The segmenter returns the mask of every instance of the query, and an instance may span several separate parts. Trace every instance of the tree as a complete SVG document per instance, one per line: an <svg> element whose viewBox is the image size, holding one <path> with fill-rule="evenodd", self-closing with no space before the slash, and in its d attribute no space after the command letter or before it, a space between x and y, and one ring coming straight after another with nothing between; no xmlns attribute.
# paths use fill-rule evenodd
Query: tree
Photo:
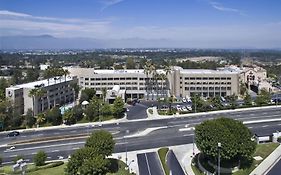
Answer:
<svg viewBox="0 0 281 175"><path fill-rule="evenodd" d="M103 116L108 116L112 114L112 112L111 107L109 103L103 103L101 106L100 111Z"/></svg>
<svg viewBox="0 0 281 175"><path fill-rule="evenodd" d="M116 97L115 101L114 99L113 108L113 114L118 118L122 117L123 116L123 112L124 104L123 99L120 97Z"/></svg>
<svg viewBox="0 0 281 175"><path fill-rule="evenodd" d="M230 103L230 107L233 109L235 109L237 106L238 105L236 101L238 98L235 94L232 95L228 97Z"/></svg>
<svg viewBox="0 0 281 175"><path fill-rule="evenodd" d="M32 109L28 109L28 110L25 116L25 122L26 126L30 128L34 126L33 125L37 122L36 121L35 117L33 117L33 113Z"/></svg>
<svg viewBox="0 0 281 175"><path fill-rule="evenodd" d="M78 122L80 120L83 118L83 110L81 106L79 105L75 106L72 108L72 110L73 114Z"/></svg>
<svg viewBox="0 0 281 175"><path fill-rule="evenodd" d="M26 82L30 82L37 81L39 77L39 70L37 69L30 68L32 69L28 69L26 73L25 83Z"/></svg>
<svg viewBox="0 0 281 175"><path fill-rule="evenodd" d="M106 94L107 94L107 90L104 86L101 91L102 91L102 96L103 102L105 102Z"/></svg>
<svg viewBox="0 0 281 175"><path fill-rule="evenodd" d="M6 79L2 78L0 78L0 101L1 99L4 100L5 98L5 90L9 85L8 81Z"/></svg>
<svg viewBox="0 0 281 175"><path fill-rule="evenodd" d="M251 160L256 147L256 142L251 139L253 135L249 129L240 121L235 120L227 118L217 118L219 119L207 120L200 124L195 127L196 144L198 148L203 154L205 156L214 162L218 156L218 146L217 148L218 143L221 143L221 158L222 162L226 161L233 162L238 162L241 160Z"/></svg>
<svg viewBox="0 0 281 175"><path fill-rule="evenodd" d="M111 133L107 131L103 130L98 130L100 131L94 131L91 135L86 141L85 147L89 147L93 149L98 155L102 155L105 157L110 156L113 152L114 147L115 143L113 139L113 137Z"/></svg>
<svg viewBox="0 0 281 175"><path fill-rule="evenodd" d="M105 159L102 155L98 155L94 157L86 160L84 162L79 168L78 170L80 175L90 175L88 174L95 175L106 175L109 169L109 163L110 163L108 159Z"/></svg>
<svg viewBox="0 0 281 175"><path fill-rule="evenodd" d="M44 123L45 123L46 119L46 118L45 114L41 113L39 114L38 114L36 119L36 123L38 126Z"/></svg>
<svg viewBox="0 0 281 175"><path fill-rule="evenodd" d="M135 66L136 64L133 58L130 57L126 59L126 69L135 69Z"/></svg>
<svg viewBox="0 0 281 175"><path fill-rule="evenodd" d="M57 107L55 107L51 109L46 113L46 118L48 122L52 124L53 126L58 125L60 125L62 122L62 115L60 109Z"/></svg>
<svg viewBox="0 0 281 175"><path fill-rule="evenodd" d="M41 166L45 165L45 162L47 158L47 154L43 151L38 151L36 155L34 155L33 160L35 165L37 166Z"/></svg>
<svg viewBox="0 0 281 175"><path fill-rule="evenodd" d="M247 88L245 84L245 83L240 82L240 95L244 96L245 94L246 92L247 94Z"/></svg>
<svg viewBox="0 0 281 175"><path fill-rule="evenodd" d="M260 93L257 97L255 101L255 103L259 106L265 105L269 103L271 99L270 93L265 89L262 89Z"/></svg>
<svg viewBox="0 0 281 175"><path fill-rule="evenodd" d="M101 103L97 96L94 96L85 110L85 112L83 113L85 113L87 118L89 121L93 121L95 118L99 117L100 103Z"/></svg>
<svg viewBox="0 0 281 175"><path fill-rule="evenodd" d="M217 96L213 97L211 101L215 108L220 109L224 108L223 107L220 96Z"/></svg>
<svg viewBox="0 0 281 175"><path fill-rule="evenodd" d="M247 93L245 97L244 98L244 104L247 106L252 106L252 100L251 96Z"/></svg>
<svg viewBox="0 0 281 175"><path fill-rule="evenodd" d="M0 166L1 166L3 161L2 157L0 157Z"/></svg>
<svg viewBox="0 0 281 175"><path fill-rule="evenodd" d="M79 169L83 164L86 160L91 158L97 156L97 154L93 149L89 147L87 147L79 149L72 154L70 159L67 165L66 172L66 174L71 175L73 175L78 174L79 170Z"/></svg>
<svg viewBox="0 0 281 175"><path fill-rule="evenodd" d="M96 91L92 88L85 88L85 89L81 91L80 103L82 103L84 101L88 101L89 102L95 95L96 97Z"/></svg>
<svg viewBox="0 0 281 175"><path fill-rule="evenodd" d="M200 111L204 111L205 107L204 109L205 104L204 102L198 94L194 94L191 96L192 104L192 109L196 112Z"/></svg>
<svg viewBox="0 0 281 175"><path fill-rule="evenodd" d="M67 125L71 125L76 123L76 121L77 121L75 116L73 110L70 110L66 111L63 115L63 119L65 124Z"/></svg>

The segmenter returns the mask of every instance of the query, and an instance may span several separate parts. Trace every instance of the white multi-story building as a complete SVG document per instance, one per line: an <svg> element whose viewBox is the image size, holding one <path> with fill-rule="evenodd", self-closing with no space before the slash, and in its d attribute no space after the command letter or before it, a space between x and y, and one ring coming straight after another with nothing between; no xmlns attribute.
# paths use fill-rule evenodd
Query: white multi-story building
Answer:
<svg viewBox="0 0 281 175"><path fill-rule="evenodd" d="M60 106L69 103L73 102L74 96L73 88L71 87L71 83L75 83L77 82L76 78L68 77L54 77L56 78L47 79L39 81L23 84L12 86L6 89L6 96L12 103L16 111L20 114L25 114L30 108L34 113L35 115L46 110L58 105ZM42 89L42 96L31 95L30 92L33 89Z"/></svg>
<svg viewBox="0 0 281 175"><path fill-rule="evenodd" d="M129 98L143 98L156 99L157 97L168 96L184 97L196 94L206 97L223 96L228 96L234 94L238 94L239 90L239 73L226 70L216 70L194 69L184 69L176 66L171 68L171 71L168 73L163 70L156 70L156 75L167 75L165 76L157 76L157 78L153 78L152 74L147 74L143 69L121 70L96 70L92 68L68 67L67 68L72 76L77 76L79 85L83 88L94 88L97 92L97 94L101 94L101 91L104 87L108 90L112 89L114 85L119 85L121 89L126 90L126 96Z"/></svg>

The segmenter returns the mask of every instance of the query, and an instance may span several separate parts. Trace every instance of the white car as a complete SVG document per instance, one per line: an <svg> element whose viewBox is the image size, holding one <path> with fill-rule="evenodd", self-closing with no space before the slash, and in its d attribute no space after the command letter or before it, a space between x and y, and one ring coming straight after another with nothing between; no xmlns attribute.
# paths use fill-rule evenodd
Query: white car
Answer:
<svg viewBox="0 0 281 175"><path fill-rule="evenodd" d="M182 109L180 105L177 105L176 108L178 111L182 111Z"/></svg>
<svg viewBox="0 0 281 175"><path fill-rule="evenodd" d="M190 111L192 111L192 107L190 106L186 106L186 108Z"/></svg>
<svg viewBox="0 0 281 175"><path fill-rule="evenodd" d="M182 98L182 102L184 103L188 103L187 102L186 98Z"/></svg>
<svg viewBox="0 0 281 175"><path fill-rule="evenodd" d="M182 110L184 111L188 111L188 109L184 106L182 106Z"/></svg>
<svg viewBox="0 0 281 175"><path fill-rule="evenodd" d="M15 149L15 146L12 146L8 149L11 150Z"/></svg>
<svg viewBox="0 0 281 175"><path fill-rule="evenodd" d="M61 160L63 159L63 156L58 156L58 159Z"/></svg>

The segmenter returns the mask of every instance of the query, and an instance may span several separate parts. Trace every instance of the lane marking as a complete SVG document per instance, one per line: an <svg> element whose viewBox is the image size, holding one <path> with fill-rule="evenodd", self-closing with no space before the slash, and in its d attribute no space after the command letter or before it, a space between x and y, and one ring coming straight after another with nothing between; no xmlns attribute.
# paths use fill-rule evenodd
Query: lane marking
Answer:
<svg viewBox="0 0 281 175"><path fill-rule="evenodd" d="M186 134L182 136L186 137L189 136L193 136L195 134Z"/></svg>
<svg viewBox="0 0 281 175"><path fill-rule="evenodd" d="M268 125L264 125L264 126L261 127L263 128L268 127Z"/></svg>
<svg viewBox="0 0 281 175"><path fill-rule="evenodd" d="M76 133L78 131L74 130L72 131L69 132L71 133Z"/></svg>
<svg viewBox="0 0 281 175"><path fill-rule="evenodd" d="M8 157L17 157L17 155L11 155Z"/></svg>
<svg viewBox="0 0 281 175"><path fill-rule="evenodd" d="M186 131L190 131L196 129L194 127L191 127L187 128L180 128L179 131L181 132Z"/></svg>
<svg viewBox="0 0 281 175"><path fill-rule="evenodd" d="M63 146L76 145L80 144L84 144L86 142L76 142L72 143L60 144L52 145L40 146L36 147L32 147L17 149L12 150L8 150L4 151L5 153L8 152L15 152L19 151L30 150L44 148L56 147Z"/></svg>
<svg viewBox="0 0 281 175"><path fill-rule="evenodd" d="M52 157L47 157L47 159L52 159Z"/></svg>
<svg viewBox="0 0 281 175"><path fill-rule="evenodd" d="M34 155L37 154L35 153L37 152L34 152L30 154Z"/></svg>
<svg viewBox="0 0 281 175"><path fill-rule="evenodd" d="M55 152L59 152L59 150L55 150L51 151L52 153Z"/></svg>
<svg viewBox="0 0 281 175"><path fill-rule="evenodd" d="M149 174L150 175L151 175L150 167L148 161L147 154L145 152L146 163L148 168Z"/></svg>
<svg viewBox="0 0 281 175"><path fill-rule="evenodd" d="M78 147L74 147L74 148L71 149L73 150L81 149Z"/></svg>

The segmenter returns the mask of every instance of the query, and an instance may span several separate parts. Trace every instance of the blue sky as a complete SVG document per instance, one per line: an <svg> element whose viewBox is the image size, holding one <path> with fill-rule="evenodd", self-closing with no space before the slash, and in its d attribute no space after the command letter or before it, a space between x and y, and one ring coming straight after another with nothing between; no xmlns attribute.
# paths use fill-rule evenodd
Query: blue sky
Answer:
<svg viewBox="0 0 281 175"><path fill-rule="evenodd" d="M58 37L82 37L104 39L124 39L128 38L155 39L164 39L189 43L187 46L205 47L210 43L217 47L250 47L269 48L280 47L281 41L281 0L0 0L0 36L15 35L35 35L48 34Z"/></svg>

